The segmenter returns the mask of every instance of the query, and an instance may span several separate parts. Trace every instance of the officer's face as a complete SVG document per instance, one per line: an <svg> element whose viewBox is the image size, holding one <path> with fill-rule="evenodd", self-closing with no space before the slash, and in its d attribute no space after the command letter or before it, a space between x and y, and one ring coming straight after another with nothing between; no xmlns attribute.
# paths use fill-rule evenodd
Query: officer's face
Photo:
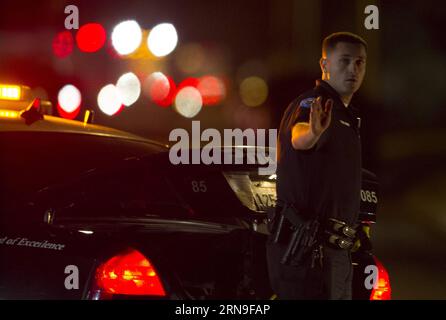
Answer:
<svg viewBox="0 0 446 320"><path fill-rule="evenodd" d="M328 75L328 82L341 96L346 95L351 95L359 89L362 83L366 69L366 51L363 45L341 42L336 44L334 49L327 53L326 63L326 67Z"/></svg>

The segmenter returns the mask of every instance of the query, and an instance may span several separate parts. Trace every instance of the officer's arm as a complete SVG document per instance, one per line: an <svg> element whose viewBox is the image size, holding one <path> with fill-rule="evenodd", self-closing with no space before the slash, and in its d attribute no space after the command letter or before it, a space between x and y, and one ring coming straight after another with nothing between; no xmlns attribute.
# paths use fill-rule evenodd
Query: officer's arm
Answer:
<svg viewBox="0 0 446 320"><path fill-rule="evenodd" d="M312 131L309 123L305 122L298 122L293 126L292 131L292 136L291 140L293 148L297 150L307 150L312 148L316 143L321 135L315 135Z"/></svg>

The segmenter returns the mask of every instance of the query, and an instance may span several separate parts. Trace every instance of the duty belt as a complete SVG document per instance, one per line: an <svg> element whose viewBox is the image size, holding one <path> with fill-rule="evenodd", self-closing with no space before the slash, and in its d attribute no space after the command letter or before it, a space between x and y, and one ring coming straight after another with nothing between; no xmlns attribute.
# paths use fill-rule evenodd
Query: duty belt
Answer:
<svg viewBox="0 0 446 320"><path fill-rule="evenodd" d="M287 204L282 207L278 207L270 221L270 231L272 235L271 239L272 243L280 242L280 238L285 237L288 244L287 253L284 257L283 261L287 260L290 256L294 256L298 247L303 245L306 247L313 245L318 237L322 243L326 243L335 248L349 250L352 248L357 238L360 234L356 231L355 227L349 225L345 222L334 218L328 218L323 229L319 233L319 224L317 220L305 221L299 211L291 204Z"/></svg>

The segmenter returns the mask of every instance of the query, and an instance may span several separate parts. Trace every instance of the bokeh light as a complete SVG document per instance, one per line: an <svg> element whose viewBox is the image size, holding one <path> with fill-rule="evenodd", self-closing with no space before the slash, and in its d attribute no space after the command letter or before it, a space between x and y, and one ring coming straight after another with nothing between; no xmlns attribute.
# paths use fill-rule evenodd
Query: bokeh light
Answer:
<svg viewBox="0 0 446 320"><path fill-rule="evenodd" d="M97 23L89 23L80 27L76 35L76 39L77 45L80 51L92 53L90 52L96 52L104 46L106 39L106 34L105 30L101 24Z"/></svg>
<svg viewBox="0 0 446 320"><path fill-rule="evenodd" d="M192 43L193 44L185 44L179 47L175 55L175 62L177 66L183 73L187 74L191 74L200 72L204 65L206 56L205 52L203 48L200 44L196 44Z"/></svg>
<svg viewBox="0 0 446 320"><path fill-rule="evenodd" d="M119 92L115 85L111 84L108 84L101 89L98 95L97 102L99 107L101 111L107 115L111 116L116 114L122 109L123 105Z"/></svg>
<svg viewBox="0 0 446 320"><path fill-rule="evenodd" d="M253 76L247 78L243 80L240 86L240 90L239 90L241 98L243 102L246 106L254 107L263 104L266 100L268 96L268 87L265 81L259 77Z"/></svg>
<svg viewBox="0 0 446 320"><path fill-rule="evenodd" d="M60 117L71 120L75 119L78 115L80 111L80 108L75 109L73 112L67 112L63 110L59 104L57 104L57 110Z"/></svg>
<svg viewBox="0 0 446 320"><path fill-rule="evenodd" d="M157 57L161 57L165 56L169 54L174 50L176 46L178 41L178 37L177 32L175 28L172 24L168 23L157 24L150 32L147 41L147 45L150 51Z"/></svg>
<svg viewBox="0 0 446 320"><path fill-rule="evenodd" d="M121 97L123 104L128 107L137 101L140 95L141 91L141 85L139 79L134 73L130 72L124 74L119 78L117 82L116 87Z"/></svg>
<svg viewBox="0 0 446 320"><path fill-rule="evenodd" d="M176 91L177 91L176 86L172 78L165 75L161 72L154 72L147 77L144 83L143 90L144 88L144 94L150 98L153 102L162 107L167 107L171 105L173 101Z"/></svg>
<svg viewBox="0 0 446 320"><path fill-rule="evenodd" d="M63 87L59 90L58 97L58 104L62 109L64 111L67 113L72 113L77 109L80 107L82 98L81 99L81 95L80 91L73 85L69 84Z"/></svg>
<svg viewBox="0 0 446 320"><path fill-rule="evenodd" d="M136 21L132 20L128 20L120 23L113 29L111 37L113 46L117 53L121 55L125 55L129 54L133 52L140 46L142 39L142 31L139 25Z"/></svg>
<svg viewBox="0 0 446 320"><path fill-rule="evenodd" d="M138 62L148 64L150 60L155 61L159 60L159 58L153 55L153 54L149 49L146 42L142 41L138 48L130 54L125 57L127 58L138 61ZM149 30L143 29L142 30L142 39L147 39L147 38L149 34Z"/></svg>
<svg viewBox="0 0 446 320"><path fill-rule="evenodd" d="M74 40L72 35L70 31L66 30L64 31L58 32L54 38L52 44L52 49L55 56L59 58L64 58L68 56L72 53L74 46Z"/></svg>
<svg viewBox="0 0 446 320"><path fill-rule="evenodd" d="M197 115L200 111L203 103L201 95L199 91L194 87L187 86L179 90L175 98L175 110L181 115L187 118L192 118Z"/></svg>
<svg viewBox="0 0 446 320"><path fill-rule="evenodd" d="M216 105L222 102L226 94L226 89L224 83L220 78L213 76L204 76L199 79L197 87L202 97L203 101L203 105Z"/></svg>

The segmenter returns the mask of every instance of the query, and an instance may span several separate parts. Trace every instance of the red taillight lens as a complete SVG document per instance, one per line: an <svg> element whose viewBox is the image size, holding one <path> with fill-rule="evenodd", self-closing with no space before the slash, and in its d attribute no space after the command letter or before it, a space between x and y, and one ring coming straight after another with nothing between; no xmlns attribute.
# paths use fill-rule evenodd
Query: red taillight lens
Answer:
<svg viewBox="0 0 446 320"><path fill-rule="evenodd" d="M99 267L96 272L96 282L99 288L108 293L114 294L131 295L140 295L165 296L166 294L160 279L154 268L148 259L138 251L132 249L121 254L114 256Z"/></svg>
<svg viewBox="0 0 446 320"><path fill-rule="evenodd" d="M370 296L370 300L390 300L391 298L391 290L389 276L387 271L379 260L375 257L374 256L375 264L378 269L378 282L376 288L373 288Z"/></svg>

